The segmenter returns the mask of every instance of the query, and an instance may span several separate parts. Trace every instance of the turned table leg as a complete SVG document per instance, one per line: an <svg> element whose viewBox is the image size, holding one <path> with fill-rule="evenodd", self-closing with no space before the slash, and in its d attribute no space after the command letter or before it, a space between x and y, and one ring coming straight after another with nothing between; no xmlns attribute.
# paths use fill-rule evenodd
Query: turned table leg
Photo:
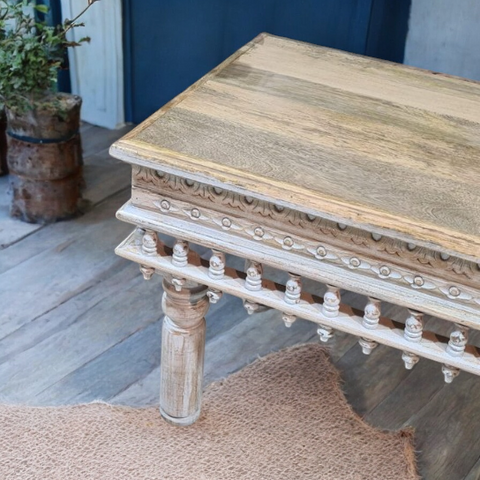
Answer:
<svg viewBox="0 0 480 480"><path fill-rule="evenodd" d="M199 418L201 406L206 323L204 317L208 309L209 303L207 295L207 287L194 282L166 275L163 282L164 292L162 305L165 314L162 333L160 409L161 415L170 423L180 426L186 426L195 422Z"/></svg>

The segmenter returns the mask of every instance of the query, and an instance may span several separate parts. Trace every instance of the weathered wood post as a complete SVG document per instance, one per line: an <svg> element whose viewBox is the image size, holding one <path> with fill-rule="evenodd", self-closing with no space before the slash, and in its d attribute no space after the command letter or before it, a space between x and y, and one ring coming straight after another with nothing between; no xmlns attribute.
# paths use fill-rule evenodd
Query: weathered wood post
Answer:
<svg viewBox="0 0 480 480"><path fill-rule="evenodd" d="M204 317L209 307L209 300L207 294L208 287L192 282L166 275L163 282L164 292L162 307L165 314L162 333L161 374L160 411L163 417L171 423L180 426L186 426L195 422L200 415L201 406L206 324Z"/></svg>

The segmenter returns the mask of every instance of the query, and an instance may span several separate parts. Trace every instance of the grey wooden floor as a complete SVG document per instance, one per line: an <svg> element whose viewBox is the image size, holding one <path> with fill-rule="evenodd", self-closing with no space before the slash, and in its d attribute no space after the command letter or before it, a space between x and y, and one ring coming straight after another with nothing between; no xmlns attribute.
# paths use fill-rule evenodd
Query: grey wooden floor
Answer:
<svg viewBox="0 0 480 480"><path fill-rule="evenodd" d="M113 249L130 231L132 227L115 220L115 210L129 198L129 168L108 157L107 147L122 131L113 132L86 125L83 129L86 183L86 214L74 220L44 227L26 224L8 219L7 178L0 178L0 402L35 405L54 405L89 402L96 399L131 405L148 405L157 403L160 351L161 319L161 278L144 282L136 266L115 256ZM475 480L480 478L480 379L464 372L449 386L444 384L439 365L423 359L411 373L405 370L398 351L380 346L368 357L364 356L353 337L339 334L329 347L335 364L343 376L345 394L355 410L368 422L382 429L396 429L410 425L416 429L416 441L422 474L426 480ZM317 340L314 324L298 320L289 331L283 325L279 313L271 310L255 316L247 316L238 299L227 297L209 311L206 359L206 383L222 378L261 356L289 345ZM343 296L353 306L362 307L364 300L352 294ZM391 306L386 313L400 319L404 312Z"/></svg>

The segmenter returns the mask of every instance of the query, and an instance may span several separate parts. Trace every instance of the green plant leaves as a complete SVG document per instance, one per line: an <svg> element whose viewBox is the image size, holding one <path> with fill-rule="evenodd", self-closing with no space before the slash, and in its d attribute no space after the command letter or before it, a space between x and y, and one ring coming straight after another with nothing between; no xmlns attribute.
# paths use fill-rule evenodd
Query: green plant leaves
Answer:
<svg viewBox="0 0 480 480"><path fill-rule="evenodd" d="M49 12L49 7L46 5L35 5L34 8L37 11L41 13L46 14Z"/></svg>
<svg viewBox="0 0 480 480"><path fill-rule="evenodd" d="M4 103L7 107L19 110L25 110L32 107L33 103L50 91L55 91L58 71L63 65L66 48L79 46L83 43L89 41L88 36L76 41L67 39L67 31L84 25L76 22L95 1L89 0L86 8L72 20L67 20L62 24L55 26L49 26L45 20L36 18L35 12L46 14L49 10L46 5L36 5L34 0L0 0L0 103Z"/></svg>

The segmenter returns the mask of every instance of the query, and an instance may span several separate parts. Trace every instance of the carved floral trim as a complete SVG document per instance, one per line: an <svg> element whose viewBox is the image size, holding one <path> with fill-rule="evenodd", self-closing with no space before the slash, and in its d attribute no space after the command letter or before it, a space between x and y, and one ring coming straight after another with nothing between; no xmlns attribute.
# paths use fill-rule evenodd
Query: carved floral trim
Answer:
<svg viewBox="0 0 480 480"><path fill-rule="evenodd" d="M435 292L454 301L465 303L472 303L480 305L480 294L474 290L463 286L454 285L440 279L428 277L397 266L388 264L373 258L366 258L327 244L316 242L291 235L272 228L269 228L242 218L237 218L204 208L195 207L187 203L167 197L159 197L150 203L149 207L176 217L182 217L207 226L225 230L230 230L234 233L274 247L314 257L315 259L379 278L383 280L399 284L409 285L412 289ZM169 209L163 208L168 203Z"/></svg>
<svg viewBox="0 0 480 480"><path fill-rule="evenodd" d="M480 267L476 263L448 255L409 243L341 224L319 217L301 212L258 199L238 194L234 192L211 186L147 168L134 165L133 170L134 185L153 188L159 195L168 192L184 195L198 197L213 204L235 209L250 216L258 215L260 225L263 217L285 224L289 224L303 230L314 238L320 233L335 238L336 242L352 243L370 250L387 253L410 261L417 262L424 266L429 266L436 270L445 271L480 282ZM223 229L236 228L228 223L234 220L224 216L219 221ZM285 249L298 249L298 246L286 244ZM283 243L285 238L278 238L278 243Z"/></svg>

